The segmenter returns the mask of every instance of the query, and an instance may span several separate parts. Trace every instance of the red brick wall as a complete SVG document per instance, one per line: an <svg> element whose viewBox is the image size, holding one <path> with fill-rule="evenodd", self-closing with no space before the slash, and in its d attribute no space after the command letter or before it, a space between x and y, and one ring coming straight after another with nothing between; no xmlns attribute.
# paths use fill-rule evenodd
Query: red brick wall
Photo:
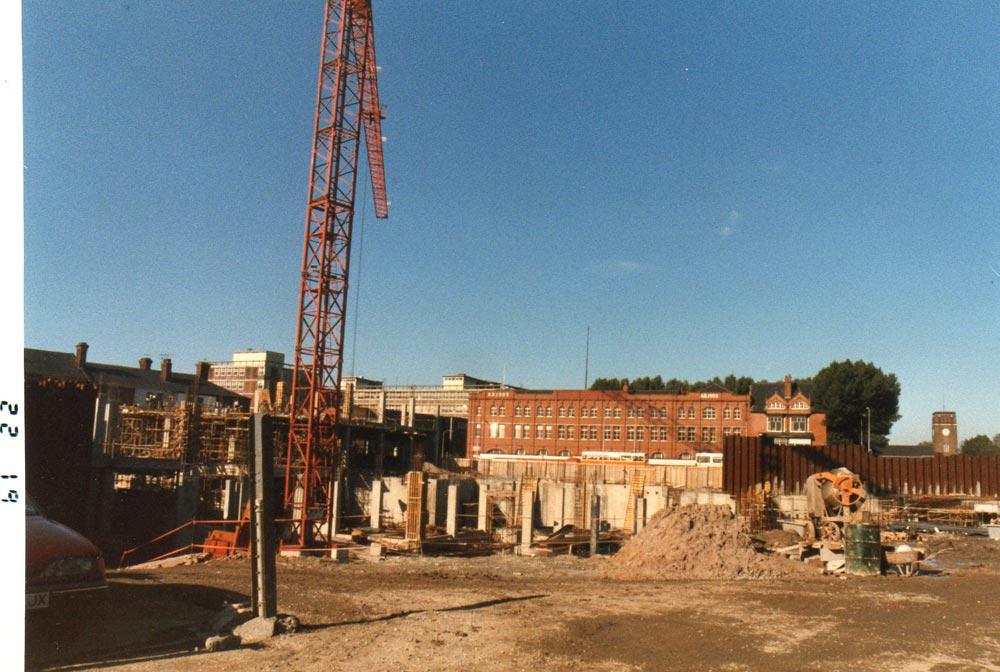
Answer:
<svg viewBox="0 0 1000 672"><path fill-rule="evenodd" d="M659 453L669 459L704 451L720 452L726 431L747 435L750 431L750 396L719 392L695 392L682 395L604 391L565 390L546 392L504 390L491 390L471 394L469 398L469 427L466 456L497 450L510 454L538 455L542 451L549 455L567 454L578 457L583 451L601 450L645 453L647 457ZM678 435L683 428L683 441Z"/></svg>

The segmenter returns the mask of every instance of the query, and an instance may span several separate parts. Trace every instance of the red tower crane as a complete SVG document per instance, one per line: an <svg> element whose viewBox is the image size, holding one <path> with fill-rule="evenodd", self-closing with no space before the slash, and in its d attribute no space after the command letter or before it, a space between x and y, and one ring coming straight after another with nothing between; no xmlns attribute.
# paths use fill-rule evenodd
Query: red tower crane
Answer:
<svg viewBox="0 0 1000 672"><path fill-rule="evenodd" d="M283 503L292 520L292 530L299 546L312 545L331 519L334 468L339 447L337 429L342 399L340 394L351 241L360 142L363 128L371 176L376 218L388 217L382 146L381 125L382 113L379 101L371 0L326 0L301 273L295 355L289 413L289 434Z"/></svg>

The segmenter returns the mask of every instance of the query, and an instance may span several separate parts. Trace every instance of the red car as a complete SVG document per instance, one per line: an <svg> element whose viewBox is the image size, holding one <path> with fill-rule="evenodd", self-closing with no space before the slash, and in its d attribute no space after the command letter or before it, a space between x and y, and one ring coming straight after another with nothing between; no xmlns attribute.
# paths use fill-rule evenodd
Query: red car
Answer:
<svg viewBox="0 0 1000 672"><path fill-rule="evenodd" d="M58 607L107 588L104 560L95 545L78 533L63 525L45 517L37 506L29 498L26 504L26 609L30 611Z"/></svg>

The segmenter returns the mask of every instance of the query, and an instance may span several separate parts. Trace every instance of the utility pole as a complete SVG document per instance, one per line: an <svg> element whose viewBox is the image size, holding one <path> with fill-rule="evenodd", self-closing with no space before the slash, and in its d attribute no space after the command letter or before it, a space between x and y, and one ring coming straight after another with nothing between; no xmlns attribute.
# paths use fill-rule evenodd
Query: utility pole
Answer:
<svg viewBox="0 0 1000 672"><path fill-rule="evenodd" d="M276 545L274 525L274 450L271 417L259 412L253 415L253 429L252 433L253 455L250 462L253 499L251 510L251 561L252 607L257 616L264 618L277 616L276 593L276 568L275 559Z"/></svg>

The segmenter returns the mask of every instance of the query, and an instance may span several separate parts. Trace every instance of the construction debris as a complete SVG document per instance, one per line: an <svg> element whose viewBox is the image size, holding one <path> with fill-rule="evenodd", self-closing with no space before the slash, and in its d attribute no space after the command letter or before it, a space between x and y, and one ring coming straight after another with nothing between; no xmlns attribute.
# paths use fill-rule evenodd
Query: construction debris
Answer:
<svg viewBox="0 0 1000 672"><path fill-rule="evenodd" d="M663 509L651 518L644 529L624 546L610 561L604 571L609 578L624 579L751 579L779 577L789 573L779 560L757 551L748 532L746 520L736 517L727 506L696 505Z"/></svg>

